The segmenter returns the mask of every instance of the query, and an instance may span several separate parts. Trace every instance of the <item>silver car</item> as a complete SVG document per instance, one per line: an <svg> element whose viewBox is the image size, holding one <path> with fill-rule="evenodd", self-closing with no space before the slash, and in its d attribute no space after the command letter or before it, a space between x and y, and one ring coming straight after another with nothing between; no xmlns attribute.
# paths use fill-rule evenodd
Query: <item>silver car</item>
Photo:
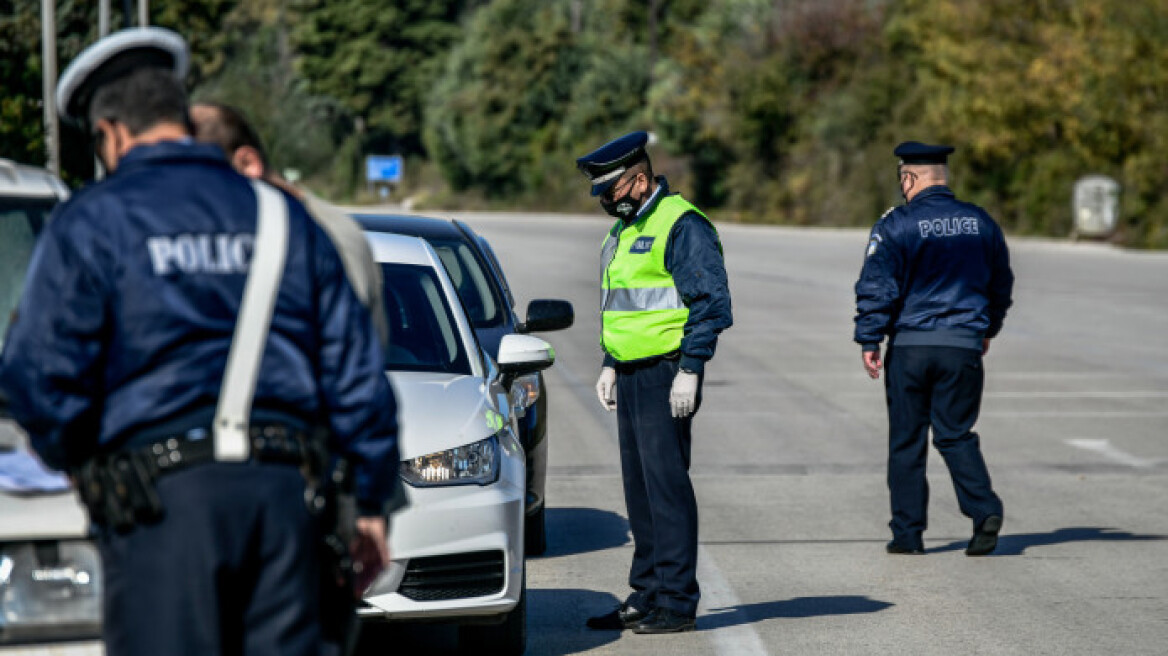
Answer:
<svg viewBox="0 0 1168 656"><path fill-rule="evenodd" d="M365 591L361 616L365 621L438 620L460 623L460 640L495 654L523 654L526 640L524 529L526 479L524 450L517 436L517 419L525 407L524 390L512 384L517 377L551 367L555 352L545 341L525 334L503 336L496 361L480 346L455 289L437 253L421 238L367 231L367 236L385 279L386 313L391 332L386 367L399 402L401 476L406 484L409 506L393 518L390 546L393 562Z"/></svg>
<svg viewBox="0 0 1168 656"><path fill-rule="evenodd" d="M88 518L64 478L46 471L29 451L24 435L11 419L0 418L0 654L43 655L51 654L94 655L103 652L96 639L100 632L102 578L97 550L87 538ZM17 305L35 240L56 204L68 196L67 188L54 176L45 170L0 159L0 341ZM95 639L87 642L74 642L86 638Z"/></svg>

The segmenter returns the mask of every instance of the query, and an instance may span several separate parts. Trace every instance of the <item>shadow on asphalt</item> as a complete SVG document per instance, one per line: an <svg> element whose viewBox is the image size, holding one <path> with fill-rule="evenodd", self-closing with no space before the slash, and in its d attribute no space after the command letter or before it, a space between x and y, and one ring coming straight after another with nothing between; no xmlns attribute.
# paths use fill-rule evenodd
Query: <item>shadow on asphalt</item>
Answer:
<svg viewBox="0 0 1168 656"><path fill-rule="evenodd" d="M616 641L622 636L620 631L598 631L587 629L584 624L588 617L609 612L622 601L610 593L579 589L539 589L529 588L528 649L525 656L565 656L585 652Z"/></svg>
<svg viewBox="0 0 1168 656"><path fill-rule="evenodd" d="M609 611L621 602L612 594L580 589L544 589L528 588L528 646L525 656L566 656L585 652L618 640L622 633L615 631L591 631L584 624L587 617ZM388 656L402 654L413 656L453 656L459 654L488 655L492 653L489 645L459 645L458 627L452 624L393 623L368 625L363 628L354 656Z"/></svg>
<svg viewBox="0 0 1168 656"><path fill-rule="evenodd" d="M824 596L822 597L802 597L785 600L747 604L730 607L709 609L707 614L697 617L697 630L701 631L712 630L753 623L776 618L803 618L824 616L872 613L881 611L894 606L889 602L871 599L865 596Z"/></svg>
<svg viewBox="0 0 1168 656"><path fill-rule="evenodd" d="M1014 534L1001 534L997 548L991 556L1020 556L1029 548L1055 545L1076 542L1107 541L1147 541L1168 540L1168 535L1142 535L1110 528L1078 527L1070 527L1044 533ZM969 540L960 540L939 547L926 549L928 553L964 550Z"/></svg>
<svg viewBox="0 0 1168 656"><path fill-rule="evenodd" d="M549 507L546 511L548 549L541 558L560 557L592 552L622 546L630 542L628 523L624 517L614 512L592 508L574 507Z"/></svg>

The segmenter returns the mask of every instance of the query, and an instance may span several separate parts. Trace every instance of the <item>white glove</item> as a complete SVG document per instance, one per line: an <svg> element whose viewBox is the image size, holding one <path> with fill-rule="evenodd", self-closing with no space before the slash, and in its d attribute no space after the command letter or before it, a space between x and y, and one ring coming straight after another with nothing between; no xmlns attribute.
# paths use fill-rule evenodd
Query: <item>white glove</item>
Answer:
<svg viewBox="0 0 1168 656"><path fill-rule="evenodd" d="M616 372L614 368L610 367L604 367L601 372L596 385L596 390L599 401L603 408L610 412L616 408L615 390L616 380Z"/></svg>
<svg viewBox="0 0 1168 656"><path fill-rule="evenodd" d="M695 411L699 377L696 373L691 373L680 369L672 384L670 395L671 412L674 418L684 418L692 415Z"/></svg>

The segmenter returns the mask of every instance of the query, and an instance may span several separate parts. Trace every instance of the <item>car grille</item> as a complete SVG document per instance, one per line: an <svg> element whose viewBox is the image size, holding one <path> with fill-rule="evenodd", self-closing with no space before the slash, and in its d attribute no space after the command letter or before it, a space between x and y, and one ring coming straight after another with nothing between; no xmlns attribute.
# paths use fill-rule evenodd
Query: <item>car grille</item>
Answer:
<svg viewBox="0 0 1168 656"><path fill-rule="evenodd" d="M482 551L443 556L412 558L398 590L400 594L414 601L437 601L486 596L499 593L503 589L505 577L504 551Z"/></svg>

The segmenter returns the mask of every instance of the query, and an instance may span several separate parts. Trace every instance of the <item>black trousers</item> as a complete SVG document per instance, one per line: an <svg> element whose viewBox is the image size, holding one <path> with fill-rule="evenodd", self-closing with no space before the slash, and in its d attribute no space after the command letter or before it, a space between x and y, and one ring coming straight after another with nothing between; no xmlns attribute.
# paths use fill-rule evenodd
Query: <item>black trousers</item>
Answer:
<svg viewBox="0 0 1168 656"><path fill-rule="evenodd" d="M635 548L628 581L634 591L628 600L639 608L665 607L690 616L695 615L700 594L696 578L698 525L696 497L689 477L692 416L682 419L672 418L669 400L671 386L679 367L678 360L660 359L647 363L618 366L617 389L618 428L626 508Z"/></svg>
<svg viewBox="0 0 1168 656"><path fill-rule="evenodd" d="M980 450L978 434L972 431L979 413L984 381L981 353L975 350L950 347L915 346L893 346L886 355L886 387L889 421L889 454L887 483L891 494L891 529L895 540L904 547L922 548L922 532L927 528L927 510L929 491L926 475L928 432L932 428L933 442L948 467L961 512L972 519L976 527L989 516L1003 514L1002 502L993 491L989 474Z"/></svg>
<svg viewBox="0 0 1168 656"><path fill-rule="evenodd" d="M304 501L305 482L295 465L252 463L207 463L160 477L157 488L167 514L159 523L137 527L122 536L106 529L98 538L105 578L104 637L108 656L181 656L244 655L317 656L320 652L317 529Z"/></svg>

